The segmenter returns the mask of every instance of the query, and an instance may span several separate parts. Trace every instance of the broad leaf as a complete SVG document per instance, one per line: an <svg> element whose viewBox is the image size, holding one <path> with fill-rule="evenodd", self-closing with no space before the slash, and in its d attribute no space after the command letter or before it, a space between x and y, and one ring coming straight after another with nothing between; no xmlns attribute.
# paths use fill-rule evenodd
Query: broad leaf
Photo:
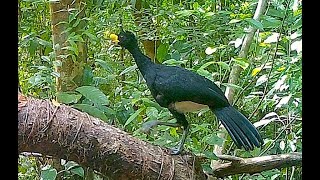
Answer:
<svg viewBox="0 0 320 180"><path fill-rule="evenodd" d="M213 152L205 151L204 153L205 157L206 157L212 160L218 160L219 159Z"/></svg>
<svg viewBox="0 0 320 180"><path fill-rule="evenodd" d="M211 145L216 145L221 146L223 143L223 139L214 134L211 134L205 137L204 138L203 140L208 144Z"/></svg>
<svg viewBox="0 0 320 180"><path fill-rule="evenodd" d="M51 165L47 165L41 169L41 180L55 180L57 175L57 170L51 167Z"/></svg>
<svg viewBox="0 0 320 180"><path fill-rule="evenodd" d="M76 103L77 103L82 96L83 95L77 94L71 94L64 92L58 92L56 95L58 101L65 104Z"/></svg>
<svg viewBox="0 0 320 180"><path fill-rule="evenodd" d="M106 95L98 89L92 86L83 86L78 88L75 90L81 93L81 94L91 101L96 104L104 105L108 105L109 103L109 101Z"/></svg>
<svg viewBox="0 0 320 180"><path fill-rule="evenodd" d="M156 57L159 62L163 62L163 61L165 57L168 53L169 45L167 44L159 44L161 45L157 48L157 52Z"/></svg>
<svg viewBox="0 0 320 180"><path fill-rule="evenodd" d="M109 72L112 73L113 71L111 67L106 63L106 61L99 59L95 59L95 63L99 65Z"/></svg>
<svg viewBox="0 0 320 180"><path fill-rule="evenodd" d="M128 121L126 121L124 126L126 126L132 122L144 109L145 111L145 108L143 107L139 109L126 120Z"/></svg>
<svg viewBox="0 0 320 180"><path fill-rule="evenodd" d="M85 112L91 115L92 116L96 117L102 120L107 121L108 119L104 113L102 113L104 112L95 107L87 104L74 104L73 107L80 110Z"/></svg>
<svg viewBox="0 0 320 180"><path fill-rule="evenodd" d="M248 22L254 27L260 30L263 30L263 24L260 22L254 19L244 19Z"/></svg>
<svg viewBox="0 0 320 180"><path fill-rule="evenodd" d="M137 65L135 64L132 66L128 67L122 71L119 75L120 76L129 72L131 72L137 69Z"/></svg>

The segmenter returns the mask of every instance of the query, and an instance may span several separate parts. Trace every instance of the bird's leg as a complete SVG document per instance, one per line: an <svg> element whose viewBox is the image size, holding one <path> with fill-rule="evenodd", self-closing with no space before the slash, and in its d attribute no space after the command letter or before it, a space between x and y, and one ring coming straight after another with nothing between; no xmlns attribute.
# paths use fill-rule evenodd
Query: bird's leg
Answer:
<svg viewBox="0 0 320 180"><path fill-rule="evenodd" d="M149 121L143 124L140 130L145 133L148 133L152 127L153 128L155 126L159 125L163 125L173 127L181 127L181 124L177 123L172 123L159 121L157 120L152 120L154 121Z"/></svg>
<svg viewBox="0 0 320 180"><path fill-rule="evenodd" d="M184 128L182 137L179 143L177 148L171 149L171 150L170 154L172 155L176 155L180 154L183 149L184 144L189 131L189 126L188 126Z"/></svg>
<svg viewBox="0 0 320 180"><path fill-rule="evenodd" d="M183 149L185 141L189 131L189 125L187 120L186 119L184 114L182 113L180 113L173 109L169 109L170 111L176 119L178 124L183 127L183 134L177 148L175 148L171 149L170 154L172 155L176 155L180 154Z"/></svg>

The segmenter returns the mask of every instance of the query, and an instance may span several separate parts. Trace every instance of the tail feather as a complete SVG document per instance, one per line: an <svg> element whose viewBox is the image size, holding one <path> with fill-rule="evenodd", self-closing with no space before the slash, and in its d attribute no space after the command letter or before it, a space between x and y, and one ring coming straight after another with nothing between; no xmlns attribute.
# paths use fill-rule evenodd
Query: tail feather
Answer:
<svg viewBox="0 0 320 180"><path fill-rule="evenodd" d="M263 141L260 135L256 129L253 125L247 118L234 108L232 106L228 106L223 108L213 109L212 110L215 114L219 120L221 120L222 123L230 135L233 140L239 149L243 146L246 150L252 150L255 146L260 147L263 143Z"/></svg>

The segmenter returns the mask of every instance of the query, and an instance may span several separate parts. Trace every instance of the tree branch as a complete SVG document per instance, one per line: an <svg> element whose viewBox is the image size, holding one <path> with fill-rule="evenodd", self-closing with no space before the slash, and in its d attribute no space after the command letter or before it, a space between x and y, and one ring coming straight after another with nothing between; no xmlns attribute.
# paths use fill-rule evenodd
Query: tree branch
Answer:
<svg viewBox="0 0 320 180"><path fill-rule="evenodd" d="M63 105L56 106L47 100L40 100L32 98L26 98L18 92L18 152L29 155L33 154L62 159L74 161L85 167L90 167L105 176L111 179L186 179L206 179L201 166L201 158L185 152L181 155L173 156L167 154L168 149L162 148L140 140L132 136L125 132L107 124L96 118L67 106ZM232 162L222 163L220 162L213 167L214 170L212 175L220 177L234 174L245 173L253 173L276 168L287 167L297 165L301 165L301 153L294 153L290 154L266 156L247 159L225 155L217 155L222 160L227 160ZM23 152L32 152L31 154Z"/></svg>
<svg viewBox="0 0 320 180"><path fill-rule="evenodd" d="M294 166L301 166L302 162L302 153L288 153L290 154L272 155L259 157L249 158L241 158L232 156L224 155L218 155L219 158L223 160L227 160L232 162L217 164L214 168L212 175L218 177L224 177L230 175L243 173L247 173L251 174L268 170L279 168Z"/></svg>

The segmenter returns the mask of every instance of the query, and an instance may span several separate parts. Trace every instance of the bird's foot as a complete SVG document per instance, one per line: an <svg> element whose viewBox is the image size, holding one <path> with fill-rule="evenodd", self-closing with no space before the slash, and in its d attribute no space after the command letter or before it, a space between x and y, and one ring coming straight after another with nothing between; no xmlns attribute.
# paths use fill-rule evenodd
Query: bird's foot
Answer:
<svg viewBox="0 0 320 180"><path fill-rule="evenodd" d="M142 131L144 133L149 133L151 128L158 125L159 123L159 121L157 120L152 120L154 121L149 121L144 123L140 129L140 131Z"/></svg>
<svg viewBox="0 0 320 180"><path fill-rule="evenodd" d="M181 149L177 148L173 148L169 150L169 154L172 155L179 155L181 153Z"/></svg>

